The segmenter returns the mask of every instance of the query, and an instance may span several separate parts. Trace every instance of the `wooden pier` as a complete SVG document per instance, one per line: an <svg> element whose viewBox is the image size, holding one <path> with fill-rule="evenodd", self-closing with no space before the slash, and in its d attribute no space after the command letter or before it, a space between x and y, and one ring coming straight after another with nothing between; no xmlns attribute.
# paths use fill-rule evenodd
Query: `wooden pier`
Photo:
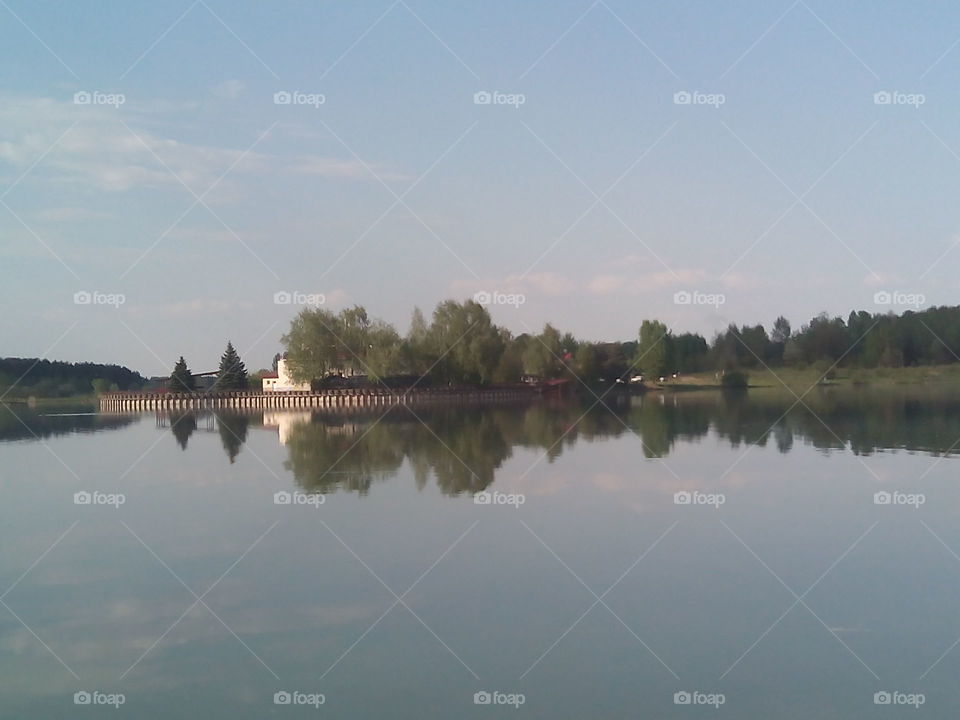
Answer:
<svg viewBox="0 0 960 720"><path fill-rule="evenodd" d="M376 388L352 389L332 389L320 391L286 392L241 391L178 393L110 392L99 395L99 407L102 412L133 412L157 410L222 409L250 410L267 409L388 407L396 405L501 403L534 398L540 394L536 388L520 387L497 388L419 388L407 391Z"/></svg>

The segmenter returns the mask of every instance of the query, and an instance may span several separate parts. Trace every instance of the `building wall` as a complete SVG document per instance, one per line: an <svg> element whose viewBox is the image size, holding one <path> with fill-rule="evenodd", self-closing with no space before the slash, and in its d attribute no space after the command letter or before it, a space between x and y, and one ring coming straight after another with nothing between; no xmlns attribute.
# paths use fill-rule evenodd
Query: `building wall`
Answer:
<svg viewBox="0 0 960 720"><path fill-rule="evenodd" d="M277 372L278 376L276 379L265 378L263 382L263 390L268 392L273 391L283 392L284 391L309 391L311 388L309 383L297 383L290 377L286 359L280 358L278 362Z"/></svg>

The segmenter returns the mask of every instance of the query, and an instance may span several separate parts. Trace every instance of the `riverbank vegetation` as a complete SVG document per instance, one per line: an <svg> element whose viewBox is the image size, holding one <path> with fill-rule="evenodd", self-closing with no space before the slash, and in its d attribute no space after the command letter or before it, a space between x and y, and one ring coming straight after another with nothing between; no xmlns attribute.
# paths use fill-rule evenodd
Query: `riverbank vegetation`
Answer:
<svg viewBox="0 0 960 720"><path fill-rule="evenodd" d="M415 308L408 333L402 337L391 324L371 317L360 305L335 313L322 307L301 310L283 339L288 362L295 379L304 382L333 375L364 375L374 382L402 374L445 384L471 384L512 383L527 379L577 378L588 384L630 382L642 377L647 384L669 382L681 376L694 384L741 387L760 378L776 383L781 372L813 383L835 381L840 373L850 383L881 377L892 370L960 364L960 307L937 307L904 314L853 312L846 319L820 314L795 331L784 317L777 318L768 330L762 325L731 325L710 340L696 333L676 333L658 320L643 320L635 340L616 342L595 342L578 339L548 323L540 332L515 334L493 323L487 308L471 299L460 303L449 299L437 305L429 321Z"/></svg>
<svg viewBox="0 0 960 720"><path fill-rule="evenodd" d="M30 397L45 398L60 398L81 396L111 390L138 390L148 381L138 373L122 366L91 363L74 363L33 358L0 358L0 396L7 400L21 399Z"/></svg>

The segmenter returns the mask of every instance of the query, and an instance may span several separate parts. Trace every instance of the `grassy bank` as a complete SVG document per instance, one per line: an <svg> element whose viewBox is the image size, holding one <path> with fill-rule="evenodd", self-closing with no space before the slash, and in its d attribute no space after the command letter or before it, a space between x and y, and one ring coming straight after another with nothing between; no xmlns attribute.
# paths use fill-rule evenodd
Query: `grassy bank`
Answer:
<svg viewBox="0 0 960 720"><path fill-rule="evenodd" d="M960 364L895 368L874 368L870 369L848 368L837 368L830 379L822 379L823 370L818 368L776 368L769 370L764 368L747 370L750 387L767 388L779 388L785 386L804 389L817 384L833 386L875 386L879 387L905 385L954 384L960 387ZM678 390L719 388L719 381L714 371L669 378L663 383L650 384L649 389L669 389Z"/></svg>
<svg viewBox="0 0 960 720"><path fill-rule="evenodd" d="M39 407L57 407L70 406L89 405L93 406L97 405L97 395L91 393L87 395L79 395L66 397L52 398L20 397L3 397L2 404L19 405L27 405Z"/></svg>

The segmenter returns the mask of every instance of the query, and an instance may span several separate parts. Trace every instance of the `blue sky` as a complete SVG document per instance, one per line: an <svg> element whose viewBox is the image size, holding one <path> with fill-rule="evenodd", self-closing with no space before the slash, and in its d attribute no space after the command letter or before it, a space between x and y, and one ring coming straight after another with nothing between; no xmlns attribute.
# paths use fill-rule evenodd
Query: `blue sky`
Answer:
<svg viewBox="0 0 960 720"><path fill-rule="evenodd" d="M954 3L702 2L638 3L623 0L526 2L309 2L55 3L6 0L0 7L0 46L6 71L0 89L0 338L0 355L121 362L149 374L166 373L181 353L195 370L213 369L228 338L253 368L267 365L298 306L274 302L277 292L322 295L331 309L358 302L404 331L413 305L428 311L441 299L484 292L522 295L523 304L491 304L494 319L519 333L550 321L587 339L630 339L644 317L708 335L730 322L771 322L781 312L798 325L817 312L880 311L875 292L913 293L927 304L955 304L960 212L954 194L960 172L960 9ZM475 104L475 92L522 95L522 104ZM722 302L676 303L678 291L722 298ZM276 104L275 93L296 93L311 104ZM77 292L99 293L90 304L76 304ZM90 104L77 103L75 93L91 93Z"/></svg>

